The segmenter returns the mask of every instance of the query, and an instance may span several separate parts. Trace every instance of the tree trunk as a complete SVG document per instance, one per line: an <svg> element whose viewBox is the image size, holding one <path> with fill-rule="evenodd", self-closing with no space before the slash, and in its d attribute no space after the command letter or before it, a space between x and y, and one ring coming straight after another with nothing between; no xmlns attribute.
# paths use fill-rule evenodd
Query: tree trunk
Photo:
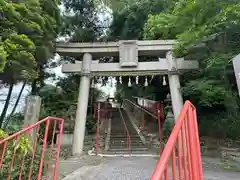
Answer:
<svg viewBox="0 0 240 180"><path fill-rule="evenodd" d="M37 93L37 79L34 79L31 86L31 95L36 95Z"/></svg>
<svg viewBox="0 0 240 180"><path fill-rule="evenodd" d="M0 127L2 127L3 122L6 115L7 111L11 98L13 87L14 86L13 82L14 81L10 82L10 85L8 93L4 107L0 117Z"/></svg>
<svg viewBox="0 0 240 180"><path fill-rule="evenodd" d="M43 66L40 65L38 68L38 70L39 76L35 79L33 80L31 90L31 95L37 95L39 93L39 89L44 86L44 83L45 75ZM36 85L39 83L40 84L40 88Z"/></svg>
<svg viewBox="0 0 240 180"><path fill-rule="evenodd" d="M27 83L26 79L23 84L19 94L16 101L14 106L10 115L11 116L14 114L19 103L21 97L24 89Z"/></svg>

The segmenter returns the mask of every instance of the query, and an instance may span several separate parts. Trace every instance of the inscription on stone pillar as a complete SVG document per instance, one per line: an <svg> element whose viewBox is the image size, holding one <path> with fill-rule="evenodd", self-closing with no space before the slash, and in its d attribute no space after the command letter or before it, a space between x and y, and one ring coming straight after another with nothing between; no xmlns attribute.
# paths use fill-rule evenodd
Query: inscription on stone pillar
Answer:
<svg viewBox="0 0 240 180"><path fill-rule="evenodd" d="M137 41L130 40L128 41L119 41L119 55L120 67L137 67L138 65L138 48Z"/></svg>

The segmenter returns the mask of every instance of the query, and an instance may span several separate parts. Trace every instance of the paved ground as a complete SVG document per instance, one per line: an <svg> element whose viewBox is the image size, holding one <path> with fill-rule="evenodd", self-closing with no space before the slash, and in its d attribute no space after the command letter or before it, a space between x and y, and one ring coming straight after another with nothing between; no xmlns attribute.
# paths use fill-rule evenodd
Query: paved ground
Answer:
<svg viewBox="0 0 240 180"><path fill-rule="evenodd" d="M95 168L101 164L102 164L103 160L101 157L96 156L92 156L84 155L84 156L72 158L70 158L66 160L60 160L59 167L59 171L58 175L60 179L62 179L68 175L73 173L76 172L83 171L85 174L85 170L83 170L84 167L88 167Z"/></svg>
<svg viewBox="0 0 240 180"><path fill-rule="evenodd" d="M120 157L116 158L103 158L100 165L92 166L84 166L78 170L74 172L71 177L63 179L66 180L96 180L94 179L101 180L149 180L156 164L156 159L148 157ZM212 164L208 162L204 164L205 170L205 180L239 180L240 172L229 172L225 171L214 165L210 165ZM210 161L213 162L215 161Z"/></svg>

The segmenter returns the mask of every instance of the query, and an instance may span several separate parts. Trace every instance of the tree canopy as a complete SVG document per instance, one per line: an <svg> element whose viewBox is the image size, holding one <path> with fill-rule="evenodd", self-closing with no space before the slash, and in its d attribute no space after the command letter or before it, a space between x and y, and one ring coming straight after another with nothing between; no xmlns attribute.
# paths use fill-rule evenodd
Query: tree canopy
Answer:
<svg viewBox="0 0 240 180"><path fill-rule="evenodd" d="M179 42L174 49L174 55L178 57L185 57L185 59L194 59L199 61L200 67L198 71L186 73L181 76L181 82L184 98L189 99L196 105L199 112L200 126L201 133L204 135L211 135L221 137L240 137L239 130L237 125L239 122L239 99L237 91L236 81L233 70L232 62L232 58L239 53L240 46L239 35L240 3L236 0L189 0L183 1L179 0L165 1L147 0L129 4L121 10L115 10L112 17L114 17L109 36L113 39L143 39L147 40L168 39L175 39ZM119 86L119 92L129 92L128 95L137 93L135 88L131 88L133 92L126 90L127 80L124 87ZM149 87L157 89L162 88L159 80L158 83L152 83ZM149 95L153 96L162 92L153 91ZM169 88L163 92L169 92ZM213 112L218 115L213 116ZM210 129L215 129L212 133Z"/></svg>
<svg viewBox="0 0 240 180"><path fill-rule="evenodd" d="M14 84L20 81L32 81L32 91L36 91L37 82L40 78L42 83L44 80L44 66L53 54L54 50L54 42L60 30L61 19L60 17L59 2L55 0L20 0L16 1L0 0L0 73L1 82L10 86L5 105L0 118L0 125L1 125L6 114L13 87Z"/></svg>

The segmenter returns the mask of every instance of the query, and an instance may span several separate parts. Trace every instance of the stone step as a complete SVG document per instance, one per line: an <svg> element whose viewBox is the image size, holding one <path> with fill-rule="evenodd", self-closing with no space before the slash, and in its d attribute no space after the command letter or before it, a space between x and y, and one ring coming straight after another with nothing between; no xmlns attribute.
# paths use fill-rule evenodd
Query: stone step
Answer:
<svg viewBox="0 0 240 180"><path fill-rule="evenodd" d="M126 138L128 137L124 135L120 136L117 136L111 135L111 139L116 138L116 139L119 138ZM130 138L133 139L140 139L140 137L138 136L131 136L130 134Z"/></svg>
<svg viewBox="0 0 240 180"><path fill-rule="evenodd" d="M109 143L110 144L121 144L129 142L128 141L127 139L113 139L115 140L111 139ZM143 144L141 140L131 140L130 142L133 144Z"/></svg>
<svg viewBox="0 0 240 180"><path fill-rule="evenodd" d="M115 156L128 155L126 156L130 155L128 156L135 155L140 155L138 156L144 155L142 156L147 155L148 155L152 156L150 155L158 156L158 153L146 151L134 151L128 152L130 151L124 151L112 152L106 151L108 152L103 152L103 155L111 155L109 156L113 155L111 156L117 155Z"/></svg>
<svg viewBox="0 0 240 180"><path fill-rule="evenodd" d="M123 151L121 152L128 151L130 150L127 148L115 148L117 149L113 148L109 148L108 151L117 151L115 152L119 151ZM137 148L131 148L131 151L148 151L148 148L144 147L139 148L141 147Z"/></svg>
<svg viewBox="0 0 240 180"><path fill-rule="evenodd" d="M120 141L116 141L112 140L112 142L111 140L109 144L123 144L129 142L126 140ZM133 144L144 144L140 141L130 141L132 145Z"/></svg>
<svg viewBox="0 0 240 180"><path fill-rule="evenodd" d="M129 139L128 137L116 138L112 137L114 138L110 137L110 141L127 141L125 140ZM130 138L130 139L132 141L138 141L136 142L140 141L141 143L141 139L139 138Z"/></svg>
<svg viewBox="0 0 240 180"><path fill-rule="evenodd" d="M127 141L123 142L120 142L122 143L116 142L112 142L109 144L110 146L113 145L122 145L127 144ZM131 143L132 146L136 145L137 146L142 145L143 146L145 145L141 142L131 142Z"/></svg>
<svg viewBox="0 0 240 180"><path fill-rule="evenodd" d="M127 146L127 145L125 146L111 146L110 145L109 150L115 151L113 150L116 150L128 149ZM142 150L148 150L148 148L144 146L131 146L131 149L135 150L133 149L137 150L139 149Z"/></svg>

